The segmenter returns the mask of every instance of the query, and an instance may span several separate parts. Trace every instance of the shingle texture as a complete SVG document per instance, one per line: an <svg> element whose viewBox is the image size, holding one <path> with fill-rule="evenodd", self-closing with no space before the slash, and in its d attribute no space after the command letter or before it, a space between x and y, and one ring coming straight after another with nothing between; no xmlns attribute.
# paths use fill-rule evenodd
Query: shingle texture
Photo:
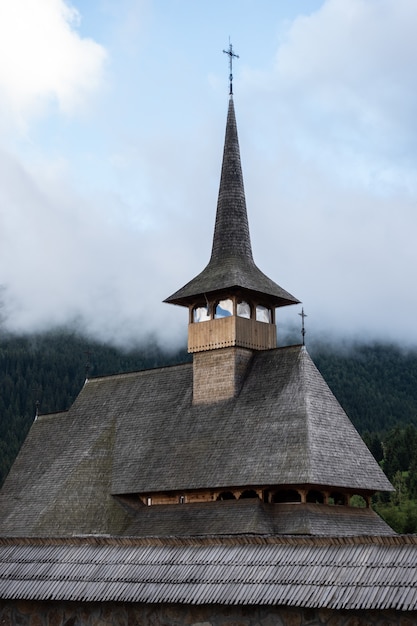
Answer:
<svg viewBox="0 0 417 626"><path fill-rule="evenodd" d="M346 536L375 534L380 535L394 535L393 531L372 509L316 504L266 504L257 499L245 499L172 506L173 505L144 507L139 513L135 514L126 534L141 537L176 535L177 536L232 535L304 535L327 536Z"/></svg>
<svg viewBox="0 0 417 626"><path fill-rule="evenodd" d="M305 348L296 346L254 353L245 382L238 396L227 401L192 405L192 364L188 364L89 380L68 412L37 419L0 493L0 533L8 535L65 535L89 533L127 534L133 520L131 511L122 507L113 496L128 494L238 486L309 484L369 491L390 490L391 486L312 362ZM239 523L230 515L224 514L223 532L274 532L273 519L255 502ZM160 530L162 534L176 534L180 522L171 515L192 515L193 508L172 505L169 514L161 512ZM214 532L210 515L204 528L204 508L196 507L194 533ZM136 532L148 534L152 521L144 518L142 532L139 525ZM316 532L310 519L305 532ZM284 532L292 532L288 522ZM342 533L351 532L349 525Z"/></svg>
<svg viewBox="0 0 417 626"><path fill-rule="evenodd" d="M272 304L279 306L297 303L297 299L279 286L259 270L253 260L247 214L238 138L233 100L230 96L225 139L223 159L212 251L209 263L201 273L165 301L176 304L185 304L199 296L213 292L238 288L266 295Z"/></svg>
<svg viewBox="0 0 417 626"><path fill-rule="evenodd" d="M342 539L316 538L224 538L184 539L174 538L141 540L135 539L77 538L70 540L0 540L0 597L7 599L131 602L236 605L276 605L336 609L395 609L399 611L417 610L417 570L415 566L417 539L410 535L387 538L359 537Z"/></svg>

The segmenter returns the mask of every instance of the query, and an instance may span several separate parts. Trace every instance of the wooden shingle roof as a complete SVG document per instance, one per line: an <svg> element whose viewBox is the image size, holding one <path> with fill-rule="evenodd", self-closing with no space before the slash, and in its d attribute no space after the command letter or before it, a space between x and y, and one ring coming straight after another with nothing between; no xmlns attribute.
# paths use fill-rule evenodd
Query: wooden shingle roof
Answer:
<svg viewBox="0 0 417 626"><path fill-rule="evenodd" d="M54 535L92 533L127 534L133 517L119 505L113 496L130 494L265 485L315 485L369 492L380 490L391 490L391 486L302 346L295 346L254 353L244 385L238 397L217 403L192 405L192 364L188 364L94 379L87 382L70 410L65 413L38 419L34 424L0 494L0 534ZM272 522L257 508L252 514L251 522L242 521L241 531L253 531L265 532L265 525ZM223 533L240 532L236 522L226 516ZM162 532L171 535L167 521ZM204 534L204 525L194 527Z"/></svg>
<svg viewBox="0 0 417 626"><path fill-rule="evenodd" d="M121 602L242 605L280 605L341 610L354 609L417 611L417 538L413 536L390 537L314 538L271 537L219 538L110 539L99 537L63 539L0 540L0 598L7 599L89 601L116 601Z"/></svg>
<svg viewBox="0 0 417 626"><path fill-rule="evenodd" d="M128 396L129 411L122 410L124 417L119 423L113 468L113 493L120 493L224 487L228 485L306 484L327 485L373 491L392 489L390 484L302 346L295 346L254 353L245 382L238 397L216 403L192 405L192 365L168 368L158 373L142 372L142 384L131 382L131 392L127 394L122 380L112 383L112 402L116 408ZM102 397L108 382L98 380L91 383L91 393ZM93 392L94 384L104 388Z"/></svg>
<svg viewBox="0 0 417 626"><path fill-rule="evenodd" d="M370 508L327 505L310 503L283 503L267 504L258 499L244 499L197 503L176 506L166 505L143 507L138 511L132 511L132 521L125 534L134 536L147 537L156 535L168 536L173 534L177 536L232 535L305 535L324 536L385 535L395 535L393 530Z"/></svg>
<svg viewBox="0 0 417 626"><path fill-rule="evenodd" d="M183 287L164 301L169 303L185 305L216 291L239 289L267 296L270 303L277 307L297 303L297 299L279 286L258 269L253 260L248 221L236 122L232 95L230 96L225 138L223 159L212 251L209 263L202 272Z"/></svg>

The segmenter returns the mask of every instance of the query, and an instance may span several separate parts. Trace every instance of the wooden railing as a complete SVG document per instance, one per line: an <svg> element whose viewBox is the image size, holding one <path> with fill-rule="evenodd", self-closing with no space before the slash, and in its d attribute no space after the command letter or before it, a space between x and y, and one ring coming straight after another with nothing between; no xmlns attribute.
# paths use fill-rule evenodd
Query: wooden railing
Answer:
<svg viewBox="0 0 417 626"><path fill-rule="evenodd" d="M189 324L188 331L188 350L190 353L231 346L238 346L258 350L264 350L276 348L276 325L256 321L256 320L233 316L228 317Z"/></svg>

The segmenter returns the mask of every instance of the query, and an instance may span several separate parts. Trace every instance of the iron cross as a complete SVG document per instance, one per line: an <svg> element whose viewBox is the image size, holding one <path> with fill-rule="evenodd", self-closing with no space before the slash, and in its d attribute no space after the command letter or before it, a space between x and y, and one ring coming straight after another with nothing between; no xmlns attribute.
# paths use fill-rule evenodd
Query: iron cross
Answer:
<svg viewBox="0 0 417 626"><path fill-rule="evenodd" d="M302 336L302 345L305 345L305 334L306 334L304 321L307 316L304 312L304 310L302 307L302 312L298 314L301 316L302 320L302 328L301 332Z"/></svg>
<svg viewBox="0 0 417 626"><path fill-rule="evenodd" d="M230 72L229 76L230 86L229 94L232 95L233 93L232 83L233 79L232 68L233 58L239 58L239 55L238 55L233 52L233 48L229 38L229 46L228 50L223 50L223 52L229 56L229 68Z"/></svg>

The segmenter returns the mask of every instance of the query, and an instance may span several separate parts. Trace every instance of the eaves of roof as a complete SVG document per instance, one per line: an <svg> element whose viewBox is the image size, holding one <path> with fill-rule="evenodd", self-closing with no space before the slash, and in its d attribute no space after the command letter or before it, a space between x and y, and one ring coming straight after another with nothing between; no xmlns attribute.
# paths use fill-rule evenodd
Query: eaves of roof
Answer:
<svg viewBox="0 0 417 626"><path fill-rule="evenodd" d="M377 537L323 538L270 537L264 538L246 536L226 538L209 537L181 539L177 538L121 539L94 537L79 537L59 539L0 539L0 599L98 602L115 600L121 602L239 605L275 605L338 610L384 610L417 611L417 538L412 536Z"/></svg>

